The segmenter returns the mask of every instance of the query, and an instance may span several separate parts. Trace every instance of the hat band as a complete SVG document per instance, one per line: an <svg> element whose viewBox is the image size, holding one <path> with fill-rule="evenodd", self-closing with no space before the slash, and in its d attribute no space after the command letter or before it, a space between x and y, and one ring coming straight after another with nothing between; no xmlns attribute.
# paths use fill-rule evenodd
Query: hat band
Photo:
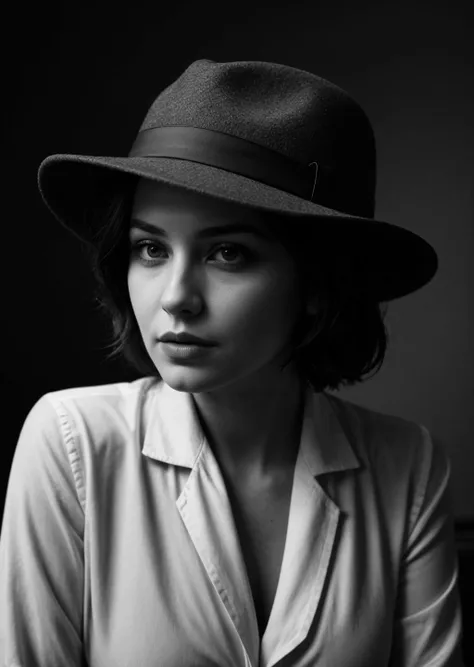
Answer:
<svg viewBox="0 0 474 667"><path fill-rule="evenodd" d="M277 152L241 138L217 131L185 126L168 126L166 127L156 127L140 131L129 153L129 157L169 157L192 161L226 170L249 178L312 201L318 172L318 164L314 162L307 166L297 162Z"/></svg>

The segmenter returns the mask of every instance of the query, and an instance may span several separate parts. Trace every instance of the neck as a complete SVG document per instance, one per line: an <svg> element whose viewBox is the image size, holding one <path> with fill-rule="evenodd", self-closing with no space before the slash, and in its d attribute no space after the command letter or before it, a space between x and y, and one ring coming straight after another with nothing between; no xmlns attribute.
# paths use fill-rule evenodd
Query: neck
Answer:
<svg viewBox="0 0 474 667"><path fill-rule="evenodd" d="M300 438L306 385L292 367L276 374L268 373L257 378L253 376L245 381L212 391L192 394L202 427L221 469L231 475L246 473L246 479L269 479L288 472L295 464Z"/></svg>

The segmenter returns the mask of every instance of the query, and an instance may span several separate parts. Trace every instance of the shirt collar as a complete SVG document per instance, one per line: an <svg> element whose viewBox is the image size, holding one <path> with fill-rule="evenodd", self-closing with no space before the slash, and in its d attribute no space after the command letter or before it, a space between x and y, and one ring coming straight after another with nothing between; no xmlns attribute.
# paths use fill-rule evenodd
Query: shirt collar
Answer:
<svg viewBox="0 0 474 667"><path fill-rule="evenodd" d="M192 469L203 447L209 446L199 421L194 400L191 394L174 390L159 378L150 384L149 389L151 393L142 454L163 462ZM329 395L324 392L316 393L308 383L305 395L305 405L300 445L300 453L313 476L357 468L360 464L334 408Z"/></svg>

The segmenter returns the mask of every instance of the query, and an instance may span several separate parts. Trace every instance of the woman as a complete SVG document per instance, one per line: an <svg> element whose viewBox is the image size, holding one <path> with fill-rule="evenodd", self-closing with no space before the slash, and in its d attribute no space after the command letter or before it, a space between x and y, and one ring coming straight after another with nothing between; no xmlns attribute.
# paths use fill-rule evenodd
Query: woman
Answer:
<svg viewBox="0 0 474 667"><path fill-rule="evenodd" d="M429 282L437 270L437 255L426 241L402 228L374 220L375 150L372 128L363 111L343 90L310 73L270 62L195 62L153 101L128 157L50 156L39 167L39 186L43 198L58 220L89 246L100 305L113 324L113 350L142 374L136 381L48 392L34 405L23 425L10 474L1 539L1 660L4 665L255 667L322 665L326 667L462 665L460 650L461 622L449 489L449 459L424 426L352 404L324 391L357 382L383 362L387 342L381 304L413 292Z"/></svg>

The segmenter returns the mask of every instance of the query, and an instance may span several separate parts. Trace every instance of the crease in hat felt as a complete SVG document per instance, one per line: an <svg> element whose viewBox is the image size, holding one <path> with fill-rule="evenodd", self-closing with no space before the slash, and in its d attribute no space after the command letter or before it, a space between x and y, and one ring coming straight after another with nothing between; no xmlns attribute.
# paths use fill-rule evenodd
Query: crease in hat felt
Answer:
<svg viewBox="0 0 474 667"><path fill-rule="evenodd" d="M161 92L150 107L139 131L162 126L188 126L222 132L262 145L302 164L310 159L329 167L336 165L336 179L330 171L318 173L314 202L224 169L172 157L121 157L54 155L43 160L38 173L38 184L43 199L58 220L79 238L89 241L94 229L87 231L87 209L93 209L98 197L121 187L124 172L174 185L253 208L289 215L294 223L299 219L310 220L316 233L335 233L365 263L359 262L363 273L380 283L370 286L382 301L396 298L420 288L432 278L437 269L437 257L433 248L423 239L401 227L373 220L375 184L375 142L370 122L361 108L340 88L315 75L286 66L259 62L218 63L202 59L190 65L180 77ZM351 189L367 193L363 217L337 206L342 195L337 189L343 181L343 195ZM411 263L405 262L401 272L399 262L402 255L414 257ZM317 187L326 178L325 202Z"/></svg>

